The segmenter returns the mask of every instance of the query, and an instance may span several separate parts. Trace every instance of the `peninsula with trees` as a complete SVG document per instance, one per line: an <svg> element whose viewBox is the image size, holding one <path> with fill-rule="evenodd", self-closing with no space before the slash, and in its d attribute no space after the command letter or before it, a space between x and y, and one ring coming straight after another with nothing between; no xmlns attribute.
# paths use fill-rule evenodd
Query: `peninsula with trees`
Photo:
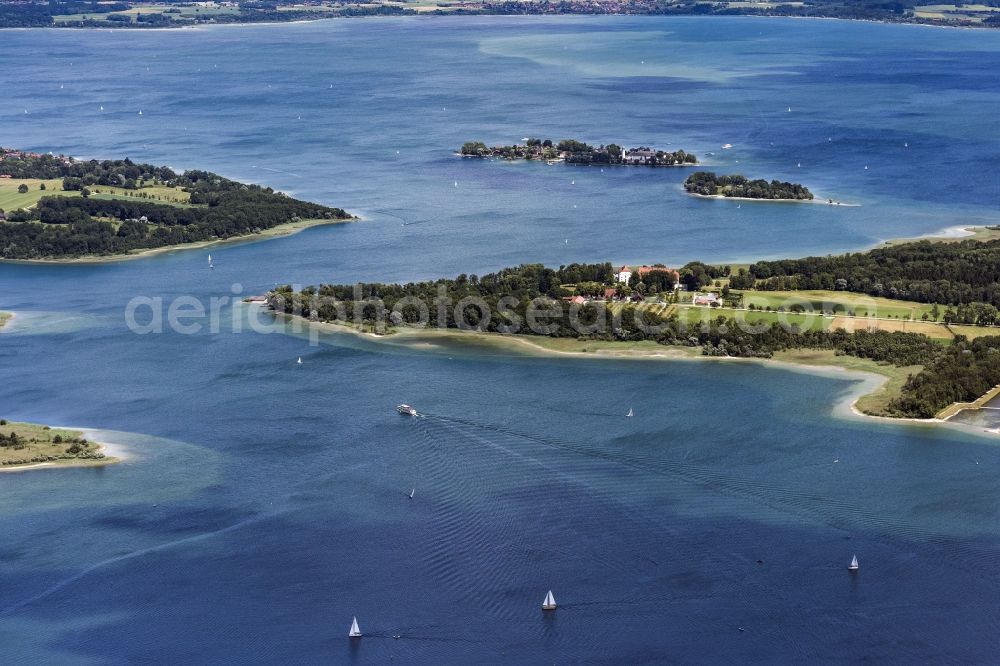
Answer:
<svg viewBox="0 0 1000 666"><path fill-rule="evenodd" d="M784 181L757 179L751 180L742 175L717 175L713 172L698 171L690 175L684 183L684 188L688 193L701 196L747 199L800 201L811 201L815 196L803 185Z"/></svg>
<svg viewBox="0 0 1000 666"><path fill-rule="evenodd" d="M64 466L86 466L105 465L120 462L117 458L107 456L103 451L102 446L85 438L81 431L58 429L36 424L12 422L0 418L0 471L38 467Z"/></svg>
<svg viewBox="0 0 1000 666"><path fill-rule="evenodd" d="M551 162L564 162L568 164L601 165L671 166L692 166L698 164L696 155L681 150L673 151L663 151L648 147L625 148L616 144L594 146L578 140L568 139L555 143L550 139L527 138L523 144L506 145L489 147L485 143L476 141L464 143L459 152L463 157L494 158L510 160L537 160Z"/></svg>
<svg viewBox="0 0 1000 666"><path fill-rule="evenodd" d="M663 265L615 268L610 264L573 264L553 269L532 263L481 276L472 275L410 284L321 285L297 291L286 285L267 294L267 307L282 315L307 319L311 324L429 344L469 335L484 342L532 348L540 353L557 353L665 356L669 355L770 359L872 372L887 378L878 390L857 400L856 409L869 415L898 418L946 418L961 408L978 405L997 392L1000 381L1000 331L997 318L1000 241L937 243L925 241L835 257L759 262L746 269L692 262L674 270ZM990 264L996 271L976 269Z"/></svg>
<svg viewBox="0 0 1000 666"><path fill-rule="evenodd" d="M355 219L342 209L297 200L268 187L238 182L207 171L190 170L180 174L167 167L136 163L128 159L110 160L78 160L71 157L0 148L0 260L58 261L112 257L243 238L260 238L290 233L312 225L343 222Z"/></svg>

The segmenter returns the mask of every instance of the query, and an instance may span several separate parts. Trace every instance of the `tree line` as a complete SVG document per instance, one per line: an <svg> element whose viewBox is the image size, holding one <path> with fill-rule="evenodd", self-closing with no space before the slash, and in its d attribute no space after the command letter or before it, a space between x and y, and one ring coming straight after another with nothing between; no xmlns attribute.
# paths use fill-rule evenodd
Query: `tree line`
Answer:
<svg viewBox="0 0 1000 666"><path fill-rule="evenodd" d="M747 271L741 270L731 278L730 286L737 289L784 290L838 290L921 302L957 306L979 303L991 305L993 309L959 308L951 321L974 320L967 323L996 322L996 308L1000 306L1000 241L966 241L945 243L926 241L919 241L834 256L754 262Z"/></svg>
<svg viewBox="0 0 1000 666"><path fill-rule="evenodd" d="M682 150L664 151L644 147L630 150L616 144L594 146L575 139L565 139L555 143L550 139L529 138L522 144L489 147L481 141L472 141L464 143L460 150L460 155L472 157L499 157L507 159L545 160L564 159L567 163L603 165L639 164L650 166L668 166L697 164L697 155ZM632 152L633 159L627 159ZM641 158L633 157L641 153Z"/></svg>

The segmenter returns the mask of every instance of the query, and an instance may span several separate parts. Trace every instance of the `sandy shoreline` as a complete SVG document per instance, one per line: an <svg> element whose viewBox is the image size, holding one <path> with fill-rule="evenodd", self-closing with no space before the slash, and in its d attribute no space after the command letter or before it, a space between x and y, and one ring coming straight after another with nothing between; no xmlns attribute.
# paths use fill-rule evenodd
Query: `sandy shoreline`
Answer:
<svg viewBox="0 0 1000 666"><path fill-rule="evenodd" d="M330 220L326 219L306 220L279 225L255 234L250 234L233 237L146 249L126 254L108 255L90 255L81 257L42 259L0 259L0 263L39 265L69 265L114 263L146 258L161 254L193 250L222 245L258 242L296 234L308 228L360 221L360 216L344 219Z"/></svg>
<svg viewBox="0 0 1000 666"><path fill-rule="evenodd" d="M379 343L406 347L416 350L430 351L450 342L464 345L485 344L495 348L506 349L522 355L556 358L579 358L609 360L706 361L753 364L790 371L842 379L862 380L846 394L844 398L832 406L832 412L839 417L867 421L872 419L878 422L919 426L945 426L981 436L987 435L982 429L937 418L924 419L880 416L864 413L856 406L861 399L876 392L890 380L889 376L876 371L842 367L834 363L808 363L779 359L705 356L697 348L664 346L651 342L647 349L625 348L605 348L597 342L570 341L581 346L581 350L553 349L523 336L444 329L396 329L387 335L362 331L350 326L324 322L308 322L299 318L304 326L331 333L346 333ZM281 313L275 313L278 317L289 321L297 318ZM559 340L551 338L538 338L542 340ZM625 345L634 343L607 343ZM590 351L588 345L597 347Z"/></svg>
<svg viewBox="0 0 1000 666"><path fill-rule="evenodd" d="M831 202L827 199L814 195L814 199L775 199L744 197L732 197L719 194L711 195L706 195L698 193L684 191L690 196L707 199L754 202L759 203L798 203L820 205L837 208L850 207L861 207L861 204L854 204L835 201Z"/></svg>
<svg viewBox="0 0 1000 666"><path fill-rule="evenodd" d="M80 434L88 441L97 445L99 452L104 454L106 458L96 459L67 459L19 465L0 465L0 472L17 472L42 469L77 468L84 467L101 467L117 464L132 459L133 455L127 446L119 442L107 441L108 431L93 428L70 426L51 426L52 430L76 432ZM40 425L32 423L28 425L36 426Z"/></svg>

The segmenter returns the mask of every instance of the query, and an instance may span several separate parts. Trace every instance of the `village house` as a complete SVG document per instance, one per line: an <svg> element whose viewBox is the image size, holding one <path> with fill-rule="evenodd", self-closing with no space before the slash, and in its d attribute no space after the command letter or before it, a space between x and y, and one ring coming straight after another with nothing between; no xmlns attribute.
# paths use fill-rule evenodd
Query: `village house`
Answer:
<svg viewBox="0 0 1000 666"><path fill-rule="evenodd" d="M653 164L655 161L656 153L653 149L646 147L626 150L622 156L622 160L623 164Z"/></svg>
<svg viewBox="0 0 1000 666"><path fill-rule="evenodd" d="M719 307L722 303L721 299L718 294L709 292L711 293L695 293L692 302L695 305Z"/></svg>

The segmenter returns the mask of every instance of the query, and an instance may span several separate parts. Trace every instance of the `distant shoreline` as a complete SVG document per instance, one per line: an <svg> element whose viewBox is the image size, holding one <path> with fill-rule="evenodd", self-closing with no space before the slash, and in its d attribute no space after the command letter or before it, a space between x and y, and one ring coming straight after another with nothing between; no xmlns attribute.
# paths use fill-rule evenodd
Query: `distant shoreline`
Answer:
<svg viewBox="0 0 1000 666"><path fill-rule="evenodd" d="M548 19L566 17L582 18L634 17L688 19L695 18L782 19L835 21L930 28L968 30L997 30L981 23L954 24L925 20L890 20L812 15L743 14L674 14L618 13L598 14L569 12L554 14L460 13L443 11L439 13L429 12L416 12L412 14L381 15L377 14L351 16L347 15L320 16L284 21L261 21L205 23L170 26L146 26L135 24L127 26L108 25L80 26L51 25L41 26L10 26L0 28L0 32L11 31L41 30L146 31L171 31L295 25L350 19L384 20L395 19L449 19L457 17L524 19Z"/></svg>
<svg viewBox="0 0 1000 666"><path fill-rule="evenodd" d="M85 255L77 257L44 258L34 259L14 259L0 258L0 263L39 265L68 265L113 263L148 258L156 255L178 251L196 250L221 245L258 242L280 237L293 235L311 227L341 224L363 220L359 217L353 216L345 219L326 219L304 220L278 225L254 234L239 235L228 238L194 242L144 249L122 254L100 255Z"/></svg>

